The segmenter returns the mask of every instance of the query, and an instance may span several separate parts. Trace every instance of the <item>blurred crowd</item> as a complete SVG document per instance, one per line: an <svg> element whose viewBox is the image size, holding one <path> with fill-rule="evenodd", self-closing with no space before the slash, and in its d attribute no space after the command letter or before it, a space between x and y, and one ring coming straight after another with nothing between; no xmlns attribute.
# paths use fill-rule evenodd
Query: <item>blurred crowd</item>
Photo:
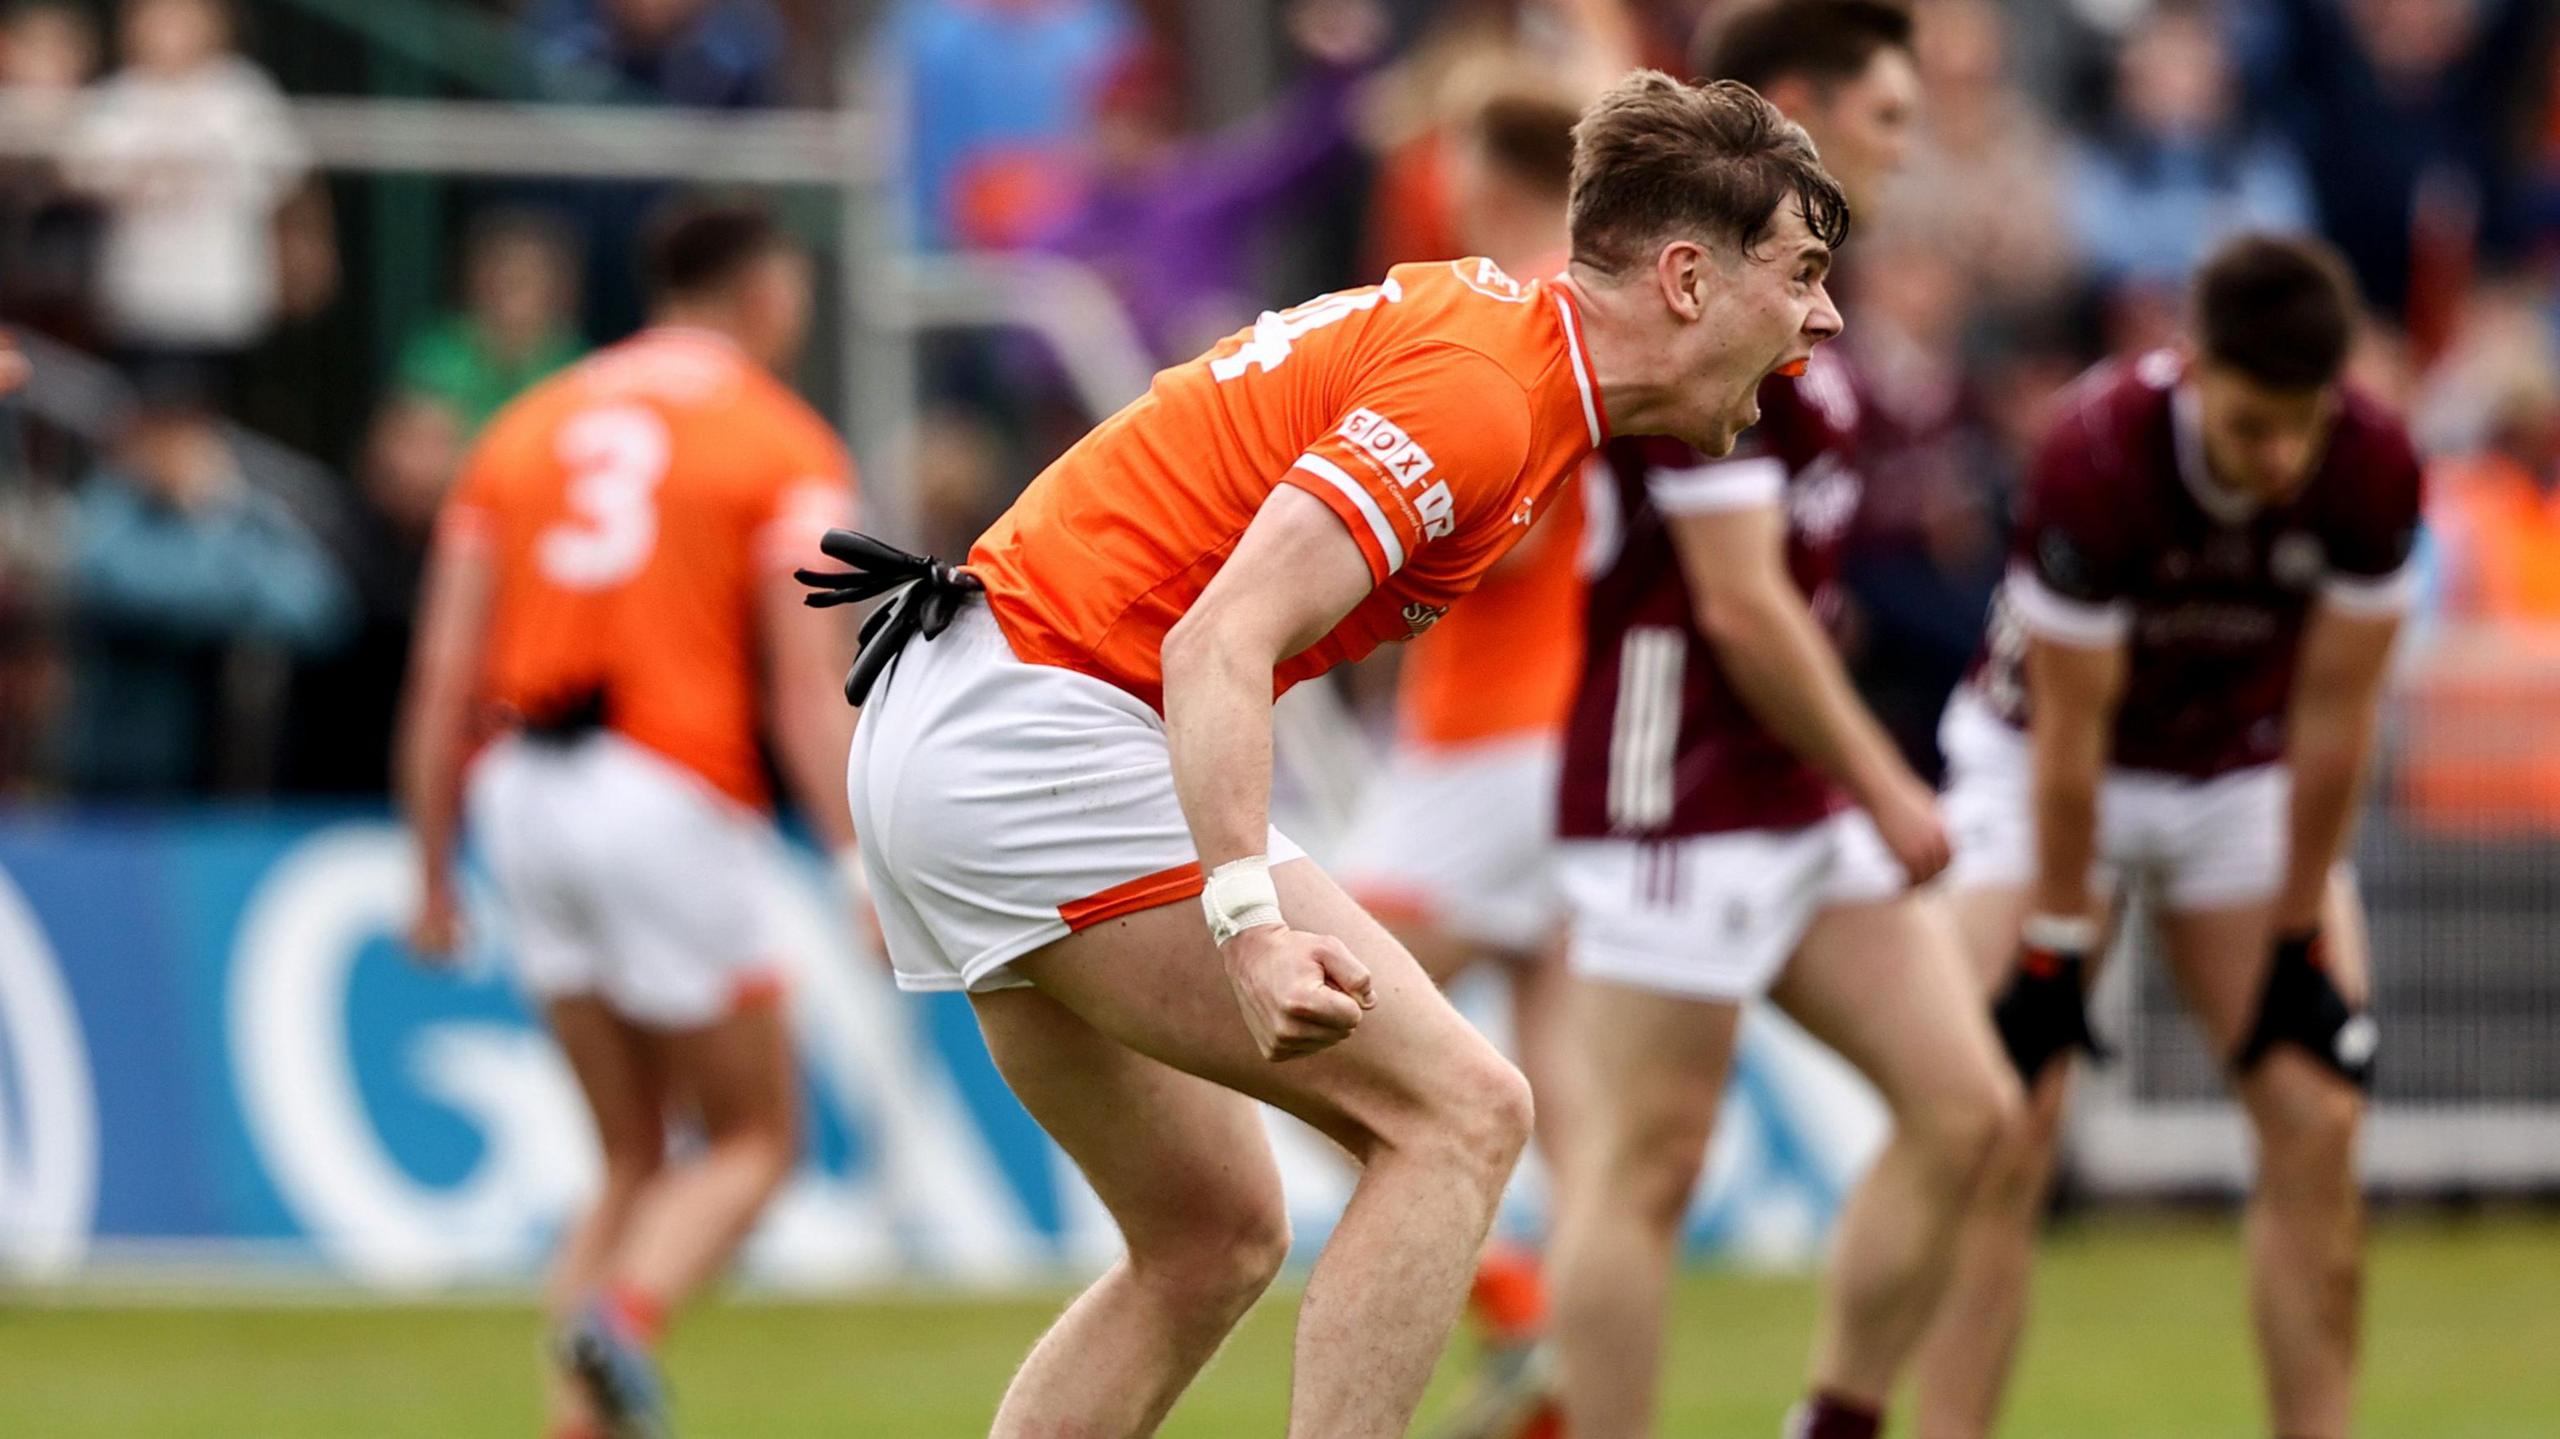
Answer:
<svg viewBox="0 0 2560 1439"><path fill-rule="evenodd" d="M2427 618L2409 652L2391 785L2408 816L2450 829L2560 832L2560 749L2544 743L2560 682L2560 9L2533 0L1913 0L1923 92L1917 148L1897 189L1858 221L1839 285L1862 375L1868 502L1851 561L1860 681L1924 763L1939 702L1974 648L2021 453L2051 392L2090 362L2174 341L2186 272L2219 237L2245 227L2317 228L2347 253L2374 311L2359 378L2409 411L2431 455ZM348 279L383 236L355 223L352 181L317 176L260 42L220 0L16 0L0 17L0 125L60 137L43 158L0 159L0 322L100 359L122 383L110 422L81 435L12 412L0 447L0 787L83 795L376 790L426 530L474 432L507 398L633 323L628 241L662 186L460 187L444 210L449 309L396 325ZM452 7L514 44L523 95L720 108L830 103L856 85L887 119L907 177L906 231L922 249L1037 253L1083 263L1118 297L1154 359L1180 359L1272 304L1371 279L1386 264L1467 252L1465 134L1502 103L1569 107L1629 63L1676 70L1712 0L1306 0L1271 9L1162 0L882 0L859 11L759 0L491 0ZM925 547L956 553L1082 425L1054 357L1017 335L928 344L922 445L904 485ZM280 437L337 474L331 505L262 477L243 435ZM815 60L850 42L858 66Z"/></svg>

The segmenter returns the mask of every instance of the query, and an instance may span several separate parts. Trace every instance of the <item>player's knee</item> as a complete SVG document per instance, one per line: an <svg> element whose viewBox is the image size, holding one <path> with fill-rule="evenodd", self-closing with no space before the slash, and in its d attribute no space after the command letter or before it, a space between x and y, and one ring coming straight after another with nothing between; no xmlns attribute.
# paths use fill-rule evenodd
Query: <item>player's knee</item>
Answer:
<svg viewBox="0 0 2560 1439"><path fill-rule="evenodd" d="M1250 1306L1276 1278L1290 1251L1292 1237L1284 1199L1277 1192L1216 1202L1188 1215L1181 1227L1153 1236L1130 1236L1129 1263L1142 1280L1171 1293L1179 1306L1231 1318Z"/></svg>
<svg viewBox="0 0 2560 1439"><path fill-rule="evenodd" d="M1518 1069L1487 1044L1470 1033L1467 1043L1433 1061L1412 1092L1412 1099L1372 1129L1385 1149L1425 1158L1427 1162L1464 1174L1487 1189L1498 1190L1508 1179L1528 1141L1535 1110L1528 1082Z"/></svg>
<svg viewBox="0 0 2560 1439"><path fill-rule="evenodd" d="M2260 1109L2261 1148L2266 1164L2312 1180L2334 1178L2351 1170L2365 1109L2364 1096L2349 1080L2308 1063L2295 1065Z"/></svg>
<svg viewBox="0 0 2560 1439"><path fill-rule="evenodd" d="M2030 1133L2026 1101L2016 1078L2004 1069L1985 1070L1972 1082L1956 1087L1928 1107L1919 1122L1920 1135L1936 1163L1949 1174L1970 1179L1984 1175L2001 1154L2015 1150Z"/></svg>
<svg viewBox="0 0 2560 1439"><path fill-rule="evenodd" d="M627 1206L636 1202L639 1195L665 1168L666 1151L662 1133L654 1131L646 1135L634 1134L618 1141L609 1140L604 1144L601 1168L600 1204Z"/></svg>
<svg viewBox="0 0 2560 1439"><path fill-rule="evenodd" d="M1708 1133L1688 1115L1664 1109L1648 1113L1611 1115L1600 1145L1601 1172L1592 1176L1594 1194L1605 1195L1626 1220L1658 1236L1675 1232L1684 1221L1705 1156Z"/></svg>
<svg viewBox="0 0 2560 1439"><path fill-rule="evenodd" d="M1457 1078L1457 1099L1449 1114L1454 1123L1453 1134L1475 1164L1492 1176L1497 1187L1508 1179L1530 1137L1534 1122L1534 1100L1528 1081L1517 1067L1487 1047Z"/></svg>

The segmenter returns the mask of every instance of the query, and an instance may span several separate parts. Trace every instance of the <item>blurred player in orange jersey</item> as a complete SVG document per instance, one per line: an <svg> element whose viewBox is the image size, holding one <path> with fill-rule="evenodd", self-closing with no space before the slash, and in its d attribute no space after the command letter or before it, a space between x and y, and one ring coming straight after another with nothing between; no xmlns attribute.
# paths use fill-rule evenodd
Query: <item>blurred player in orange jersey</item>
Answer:
<svg viewBox="0 0 2560 1439"><path fill-rule="evenodd" d="M776 377L797 355L812 303L808 262L760 209L701 203L672 210L647 244L652 326L542 385L500 412L468 463L439 523L398 750L398 781L422 866L416 949L449 955L459 939L453 864L458 813L465 810L505 908L515 962L585 1093L604 1152L604 1188L563 1244L551 1293L560 1329L553 1418L560 1438L668 1432L651 1349L668 1312L720 1270L798 1155L794 1077L759 855L768 797L760 738L812 831L850 862L852 836L839 785L850 721L835 695L847 637L799 604L790 563L851 511L851 466L836 436ZM678 1108L697 1119L706 1144L679 1163L666 1155L667 1119Z"/></svg>
<svg viewBox="0 0 2560 1439"><path fill-rule="evenodd" d="M1401 661L1396 745L1366 792L1343 855L1344 887L1390 928L1435 982L1444 986L1480 958L1500 960L1511 983L1515 1051L1535 1096L1540 1149L1552 1174L1567 1158L1574 1073L1559 1032L1562 903L1553 868L1558 745L1580 663L1581 586L1575 567L1583 527L1578 493L1568 486L1532 533L1491 569L1468 600L1406 647ZM1466 247L1520 274L1551 274L1565 262L1575 108L1548 88L1524 83L1501 88L1478 108L1457 137L1450 179L1455 220ZM1534 1252L1497 1241L1479 1264L1470 1304L1485 1340L1485 1380L1445 1432L1465 1435L1534 1434L1548 1385L1541 1353L1547 1306Z"/></svg>
<svg viewBox="0 0 2560 1439"><path fill-rule="evenodd" d="M857 573L809 576L827 603L902 587L858 658L848 696L866 705L849 760L849 798L900 985L968 993L996 1063L1024 1105L1077 1162L1120 1228L1128 1253L1055 1322L1012 1381L992 1426L1003 1437L1150 1434L1274 1273L1289 1247L1278 1173L1255 1099L1306 1120L1361 1161L1356 1188L1311 1277L1298 1321L1288 1433L1300 1439L1403 1436L1466 1291L1476 1255L1531 1123L1527 1084L1452 1008L1402 946L1269 823L1273 698L1291 685L1429 628L1521 540L1611 431L1673 434L1719 454L1756 418L1759 385L1841 329L1823 283L1847 205L1800 130L1742 85L1692 86L1638 71L1596 101L1577 126L1567 270L1524 283L1483 257L1396 267L1382 282L1270 314L1155 382L1037 478L958 570L846 534L827 542Z"/></svg>

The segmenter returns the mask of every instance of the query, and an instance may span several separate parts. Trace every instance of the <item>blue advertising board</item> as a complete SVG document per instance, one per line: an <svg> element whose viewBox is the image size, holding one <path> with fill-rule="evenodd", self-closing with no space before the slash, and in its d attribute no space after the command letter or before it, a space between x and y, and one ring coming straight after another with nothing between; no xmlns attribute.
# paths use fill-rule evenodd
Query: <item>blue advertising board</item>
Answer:
<svg viewBox="0 0 2560 1439"><path fill-rule="evenodd" d="M415 890L406 838L377 812L188 809L0 818L0 1274L48 1280L174 1261L250 1272L302 1268L389 1290L530 1277L594 1176L595 1160L573 1082L508 979L502 916L475 902L472 953L451 973L418 969L398 942ZM1001 1086L960 996L900 996L836 907L821 864L775 840L770 857L793 977L793 1020L808 1099L808 1155L749 1245L746 1266L764 1284L826 1289L887 1280L1003 1284L1104 1263L1114 1244L1100 1205ZM1691 1228L1698 1247L1793 1258L1816 1244L1882 1127L1871 1097L1783 1025L1754 1022ZM1271 1125L1302 1244L1319 1243L1350 1182L1323 1140L1277 1115ZM1534 1231L1544 1200L1533 1164L1517 1185L1506 1224ZM1500 1009L1462 991L1471 1012Z"/></svg>

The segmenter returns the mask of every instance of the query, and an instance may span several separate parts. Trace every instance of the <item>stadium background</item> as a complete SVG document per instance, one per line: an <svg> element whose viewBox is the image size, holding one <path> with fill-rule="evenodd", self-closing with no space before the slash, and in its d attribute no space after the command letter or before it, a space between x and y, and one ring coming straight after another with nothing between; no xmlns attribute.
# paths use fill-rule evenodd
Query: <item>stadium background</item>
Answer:
<svg viewBox="0 0 2560 1439"><path fill-rule="evenodd" d="M383 798L389 724L427 521L473 427L510 390L635 323L631 236L652 203L686 184L767 189L826 264L827 302L799 382L851 436L881 533L951 554L1088 421L1253 312L1452 248L1439 183L1447 128L1485 89L1643 58L1673 68L1704 3L1152 0L256 0L232 6L233 40L181 64L196 111L125 107L116 80L157 3L0 7L0 318L37 360L34 384L0 411L0 1287L0 1434L499 1432L531 1424L517 1295L590 1170L569 1084L504 981L494 924L459 981L409 969L395 942L410 880ZM2551 1306L2518 1279L2560 1255L2560 988L2551 971L2560 805L2560 15L2535 0L1918 0L1926 112L1912 170L1848 250L1845 341L1882 381L1862 443L1875 495L1854 545L1852 655L1869 695L1923 757L1937 699L1973 647L2018 455L2047 395L2086 362L2170 335L2183 273L2218 234L2245 225L2314 226L2346 250L2377 313L2357 373L2411 416L2431 460L2426 602L2390 705L2388 755L2361 846L2388 1043L2367 1167L2389 1210L2373 1300L2375 1433L2560 1433ZM1108 1253L1100 1212L994 1079L959 1000L900 1001L835 915L814 860L776 852L800 973L812 1157L749 1251L756 1303L688 1330L711 1433L970 1433L1050 1286ZM2116 965L2100 1010L2127 1057L2087 1086L2065 1191L2072 1230L2030 1358L2018 1433L2245 1433L2237 1261L2224 1208L2246 1173L2245 1142L2156 965ZM1773 1024L1755 1033L1692 1234L1705 1269L1683 1292L1686 1365L1672 1412L1712 1433L1796 1361L1809 1259L1878 1122L1840 1070ZM1384 736L1391 667L1373 666L1292 701L1282 734L1291 827L1321 853ZM1264 1315L1175 1427L1205 1434L1268 1421L1286 1348ZM154 269L96 155L111 129L199 199ZM243 490L183 535L196 582L116 563L140 495L174 501L237 476ZM1312 1140L1278 1129L1302 1241L1319 1239L1342 1186ZM152 1397L117 1392L138 1345L204 1354ZM796 1355L813 1388L774 1382L760 1353ZM1532 1168L1509 1221L1533 1229L1543 1200ZM380 1306L314 1320L283 1300Z"/></svg>

